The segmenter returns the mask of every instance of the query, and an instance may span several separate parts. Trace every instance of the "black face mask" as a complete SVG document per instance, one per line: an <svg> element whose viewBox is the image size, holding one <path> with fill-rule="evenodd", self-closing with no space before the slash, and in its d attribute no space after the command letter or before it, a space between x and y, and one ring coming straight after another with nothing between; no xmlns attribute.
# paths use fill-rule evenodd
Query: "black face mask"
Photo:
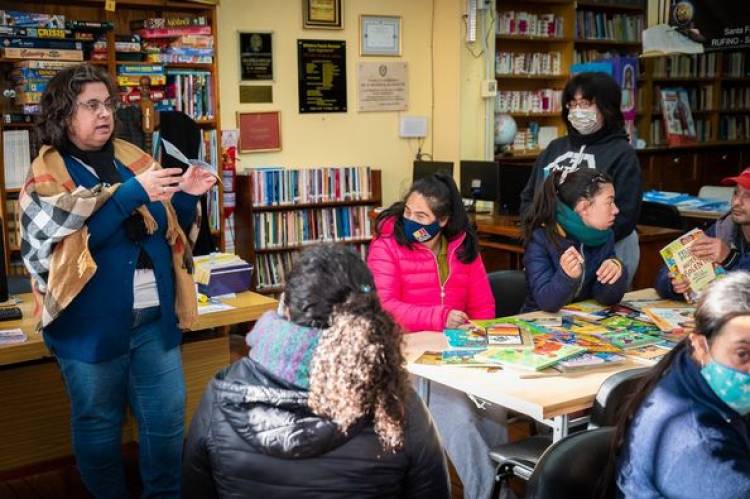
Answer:
<svg viewBox="0 0 750 499"><path fill-rule="evenodd" d="M102 183L111 185L123 182L122 177L116 167L113 141L109 140L101 149L94 151L84 151L80 149L66 137L61 148L63 153L73 156L77 158L87 165L91 166ZM124 223L125 230L128 238L135 242L143 241L148 235L145 223L142 216L135 211Z"/></svg>

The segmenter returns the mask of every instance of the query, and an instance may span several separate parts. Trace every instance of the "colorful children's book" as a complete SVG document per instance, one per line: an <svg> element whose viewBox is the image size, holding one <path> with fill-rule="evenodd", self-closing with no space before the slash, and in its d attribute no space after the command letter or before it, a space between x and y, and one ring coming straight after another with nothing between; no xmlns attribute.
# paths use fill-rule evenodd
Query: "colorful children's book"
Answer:
<svg viewBox="0 0 750 499"><path fill-rule="evenodd" d="M661 331L668 332L690 329L694 328L694 319L695 307L684 306L682 307L645 307L643 310L654 322Z"/></svg>
<svg viewBox="0 0 750 499"><path fill-rule="evenodd" d="M554 328L557 329L563 329L574 333L581 334L593 335L597 336L611 332L609 328L601 324L589 322L577 319L571 316L563 316L563 324L562 328Z"/></svg>
<svg viewBox="0 0 750 499"><path fill-rule="evenodd" d="M559 316L552 316L536 317L527 321L536 325L547 328L552 327L562 327L562 317L558 315Z"/></svg>
<svg viewBox="0 0 750 499"><path fill-rule="evenodd" d="M461 367L490 368L497 368L497 364L486 363L480 362L472 357L448 356L443 355L447 352L430 351L426 351L418 358L414 362L419 364L430 365L443 365Z"/></svg>
<svg viewBox="0 0 750 499"><path fill-rule="evenodd" d="M517 349L498 347L492 347L478 354L475 358L481 362L489 362L511 367L529 370L541 370L551 366L564 359L583 352L583 348L570 345L564 345L558 342L552 341L547 341L532 350Z"/></svg>
<svg viewBox="0 0 750 499"><path fill-rule="evenodd" d="M598 303L596 300L586 300L569 304L561 308L560 311L563 314L568 314L577 316L585 320L596 321L602 318L602 317L599 313L606 309L607 307Z"/></svg>
<svg viewBox="0 0 750 499"><path fill-rule="evenodd" d="M535 342L543 339L547 339L559 342L568 345L573 345L581 347L590 352L602 352L617 353L621 350L606 341L596 336L573 333L569 331L557 330L545 335L538 335L534 337Z"/></svg>
<svg viewBox="0 0 750 499"><path fill-rule="evenodd" d="M483 349L487 347L487 337L485 332L481 329L476 327L468 326L468 327L449 329L445 329L443 333L446 338L450 348L475 349Z"/></svg>
<svg viewBox="0 0 750 499"><path fill-rule="evenodd" d="M600 324L604 325L616 331L624 331L641 333L646 334L659 334L659 328L652 322L647 323L639 320L624 316L614 315L600 321Z"/></svg>
<svg viewBox="0 0 750 499"><path fill-rule="evenodd" d="M720 274L724 273L720 266L715 266L712 262L693 256L690 250L692 244L703 236L703 231L696 228L681 236L660 250L661 255L670 271L676 274L680 274L688 281L690 288L685 294L686 301L695 302L702 291Z"/></svg>
<svg viewBox="0 0 750 499"><path fill-rule="evenodd" d="M472 325L482 330L487 337L488 346L506 346L518 348L533 348L532 334L546 330L535 324L513 317L504 317L495 319L483 320L475 320L471 321Z"/></svg>
<svg viewBox="0 0 750 499"><path fill-rule="evenodd" d="M675 343L662 341L654 344L632 349L627 351L626 355L632 359L639 362L651 365L656 364L665 355L670 352Z"/></svg>
<svg viewBox="0 0 750 499"><path fill-rule="evenodd" d="M607 352L587 352L562 360L555 366L563 372L577 371L583 369L590 369L608 367L622 363L626 360L623 355Z"/></svg>
<svg viewBox="0 0 750 499"><path fill-rule="evenodd" d="M627 350L657 343L662 340L660 337L652 336L645 334L626 331L619 332L612 332L601 337L614 346L623 350Z"/></svg>

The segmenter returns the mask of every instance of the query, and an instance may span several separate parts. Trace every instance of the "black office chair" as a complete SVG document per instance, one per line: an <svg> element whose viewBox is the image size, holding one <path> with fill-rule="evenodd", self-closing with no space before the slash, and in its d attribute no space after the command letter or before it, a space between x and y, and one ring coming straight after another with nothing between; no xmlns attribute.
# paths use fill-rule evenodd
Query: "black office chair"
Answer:
<svg viewBox="0 0 750 499"><path fill-rule="evenodd" d="M504 482L513 476L526 480L530 479L544 451L553 443L550 435L538 435L516 442L507 443L491 449L489 453L492 460L497 463L496 474L495 492L492 496L497 497ZM618 372L613 374L604 380L597 393L591 413L588 429L594 429L607 426L614 426L617 416L629 399L631 395L635 393L640 382L650 368L636 368Z"/></svg>
<svg viewBox="0 0 750 499"><path fill-rule="evenodd" d="M527 293L527 284L524 272L519 270L502 270L489 273L488 276L490 284L495 301L495 317L504 317L514 315L519 313L526 299Z"/></svg>
<svg viewBox="0 0 750 499"><path fill-rule="evenodd" d="M641 210L638 224L669 228L685 231L685 223L678 210L675 206L659 203L643 201L641 206Z"/></svg>
<svg viewBox="0 0 750 499"><path fill-rule="evenodd" d="M594 499L602 489L611 490L612 484L600 483L610 459L610 452L614 431L614 427L604 427L596 429L574 433L554 444L543 454L528 483L526 494L526 499Z"/></svg>

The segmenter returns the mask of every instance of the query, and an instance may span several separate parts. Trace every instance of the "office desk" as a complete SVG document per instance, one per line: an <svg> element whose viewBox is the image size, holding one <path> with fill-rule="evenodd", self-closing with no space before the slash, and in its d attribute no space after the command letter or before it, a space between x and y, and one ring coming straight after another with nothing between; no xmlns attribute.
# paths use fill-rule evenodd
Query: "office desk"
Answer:
<svg viewBox="0 0 750 499"><path fill-rule="evenodd" d="M569 417L573 413L591 407L597 392L603 381L613 373L644 366L628 358L625 363L610 367L564 374L548 370L538 375L529 373L530 377L519 377L518 372L501 370L417 364L413 362L425 351L439 351L448 347L444 337L441 333L425 332L405 335L405 354L408 372L423 378L428 383L435 382L480 398L526 415L553 428L553 437L555 441L565 437L568 432ZM649 289L628 293L626 299L641 299L658 298L655 290ZM520 317L552 315L541 312L534 312Z"/></svg>
<svg viewBox="0 0 750 499"><path fill-rule="evenodd" d="M0 421L0 481L11 476L10 470L66 456L71 454L69 405L57 364L44 344L41 335L34 330L36 319L32 318L34 300L30 294L23 294L19 306L24 314L23 320L0 322L0 328L22 328L29 338L25 343L0 346L0 399L2 406ZM247 292L225 302L236 307L235 309L201 315L192 330L184 334L182 357L186 388L186 428L190 421L207 383L218 370L229 363L229 341L226 335L197 331L256 320L264 311L276 309L277 300L255 293ZM123 443L137 440L133 418L127 416L123 431Z"/></svg>
<svg viewBox="0 0 750 499"><path fill-rule="evenodd" d="M523 269L522 256L524 251L521 242L521 231L517 216L497 215L479 215L475 218L484 262L488 272L505 269ZM633 289L643 289L653 286L656 274L663 263L659 253L660 249L679 236L683 232L673 229L642 225L638 225L637 229L641 256L640 263L632 284Z"/></svg>

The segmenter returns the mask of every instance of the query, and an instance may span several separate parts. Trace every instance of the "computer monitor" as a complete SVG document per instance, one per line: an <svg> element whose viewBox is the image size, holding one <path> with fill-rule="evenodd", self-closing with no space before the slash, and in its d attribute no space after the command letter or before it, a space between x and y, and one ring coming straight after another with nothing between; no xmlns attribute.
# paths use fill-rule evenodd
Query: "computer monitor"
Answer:
<svg viewBox="0 0 750 499"><path fill-rule="evenodd" d="M439 172L445 173L451 176L453 175L453 169L454 165L453 162L439 161L429 161L415 160L413 164L413 182Z"/></svg>
<svg viewBox="0 0 750 499"><path fill-rule="evenodd" d="M460 163L460 186L461 194L463 198L487 201L497 201L499 194L499 176L497 163L493 161L474 161L462 160Z"/></svg>
<svg viewBox="0 0 750 499"><path fill-rule="evenodd" d="M497 214L512 215L520 215L520 194L525 187L531 175L533 165L526 163L500 162L498 166L499 184L499 196L497 200L495 210Z"/></svg>

